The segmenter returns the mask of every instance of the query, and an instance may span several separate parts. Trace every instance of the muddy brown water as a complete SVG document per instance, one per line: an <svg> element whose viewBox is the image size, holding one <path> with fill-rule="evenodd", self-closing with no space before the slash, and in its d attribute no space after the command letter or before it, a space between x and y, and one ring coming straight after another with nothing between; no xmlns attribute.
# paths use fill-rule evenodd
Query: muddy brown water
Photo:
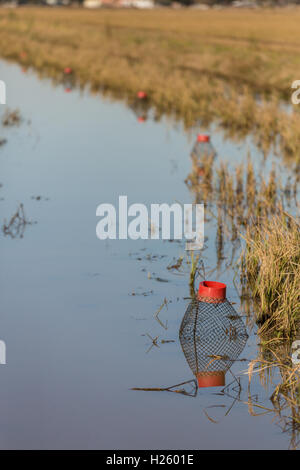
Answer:
<svg viewBox="0 0 300 470"><path fill-rule="evenodd" d="M180 324L189 301L189 276L186 264L181 273L166 268L184 254L184 244L159 240L119 240L101 241L96 238L96 206L103 202L117 203L119 195L127 194L129 203L140 202L148 206L152 203L194 202L184 181L191 168L190 152L196 132L187 135L180 125L167 120L139 122L133 112L123 104L75 90L66 94L63 86L53 86L49 80L39 80L33 72L23 73L19 66L0 61L0 78L7 84L7 105L0 107L1 117L7 108L19 108L23 119L20 125L0 130L0 137L8 140L0 149L0 198L1 224L12 216L19 204L23 204L27 219L37 223L26 225L22 238L6 236L1 232L1 261L0 274L1 296L0 337L6 343L7 365L0 365L0 448L5 449L85 448L114 449L287 449L292 435L284 432L272 413L253 416L249 413L246 370L249 360L257 356L256 328L248 329L249 339L240 357L248 361L234 363L230 371L240 379L240 391L230 372L226 375L226 394L218 388L200 389L195 398L174 393L131 391L131 387L166 387L194 378L180 347L178 335ZM242 144L226 140L221 132L213 132L212 138L219 157L234 163L245 160L249 149L257 167L267 172L275 158L271 154L266 162L248 137ZM223 259L213 277L228 284L228 296L239 312L239 296L234 284L236 265L230 266L231 247L226 245ZM211 218L205 225L206 245L202 258L208 271L216 266L216 226ZM269 398L273 387L264 389L256 376L251 387L252 401L272 408ZM166 297L168 303L158 315L163 325L153 316ZM157 345L151 345L150 337L158 337Z"/></svg>

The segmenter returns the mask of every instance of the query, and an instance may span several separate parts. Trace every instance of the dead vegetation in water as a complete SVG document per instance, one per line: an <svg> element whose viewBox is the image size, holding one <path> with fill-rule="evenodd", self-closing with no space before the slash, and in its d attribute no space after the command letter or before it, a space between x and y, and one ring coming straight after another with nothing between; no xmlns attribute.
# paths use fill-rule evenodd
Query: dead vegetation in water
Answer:
<svg viewBox="0 0 300 470"><path fill-rule="evenodd" d="M275 164L266 179L262 171L258 177L255 172L252 161L248 154L247 165L241 164L232 169L226 162L220 162L216 168L212 159L207 158L198 161L197 165L193 167L193 171L189 174L186 180L186 184L194 195L195 202L204 202L208 206L213 204L220 208L236 228L244 227L248 225L250 219L255 220L264 216L268 216L275 213L278 207L289 209L292 206L298 206L297 195L300 176L298 168L293 179L289 177L284 184L281 182L280 171L276 170Z"/></svg>
<svg viewBox="0 0 300 470"><path fill-rule="evenodd" d="M15 238L23 238L24 233L27 225L34 224L26 218L22 202L18 207L15 213L8 222L5 219L2 228L3 233L5 236L9 236L14 239Z"/></svg>
<svg viewBox="0 0 300 470"><path fill-rule="evenodd" d="M180 394L187 396L195 397L197 395L198 387L196 380L192 379L193 380L186 381L172 386L159 388L159 387L146 388L136 387L131 388L131 390L138 391L151 391L168 392Z"/></svg>
<svg viewBox="0 0 300 470"><path fill-rule="evenodd" d="M17 126L20 124L21 120L21 115L19 110L18 109L14 110L7 109L4 114L3 118L2 119L2 124L4 127L8 127Z"/></svg>
<svg viewBox="0 0 300 470"><path fill-rule="evenodd" d="M195 202L206 202L206 213L216 220L216 244L217 264L216 268L219 272L229 253L225 253L226 242L231 245L231 256L226 260L227 266L239 266L242 291L242 301L247 311L260 325L259 333L272 335L278 338L293 338L300 328L300 236L298 192L299 175L296 170L294 178L288 177L283 185L279 173L274 166L266 179L261 172L259 176L255 173L252 162L249 156L246 167L240 164L234 169L229 169L228 164L222 163L214 170L212 160L207 159L198 162L198 167L194 167L186 182L195 196ZM241 243L244 248L239 262ZM249 309L249 298L254 302ZM289 215L289 210L295 214L295 218Z"/></svg>
<svg viewBox="0 0 300 470"><path fill-rule="evenodd" d="M43 75L51 77L58 82L63 82L66 78L64 71L66 67L72 70L72 80L79 86L90 85L92 89L117 98L124 98L130 105L135 99L137 90L146 90L157 119L163 114L168 114L184 120L187 127L202 123L218 122L231 135L243 137L251 132L262 149L266 150L278 139L282 153L295 159L300 156L300 113L295 105L290 114L282 105L282 100L290 103L292 81L300 74L300 38L299 27L300 9L275 11L266 9L258 15L255 11L226 10L226 14L215 10L203 11L173 11L169 9L148 11L88 11L80 9L48 9L36 8L0 9L0 36L2 57L19 62L25 67L32 66Z"/></svg>
<svg viewBox="0 0 300 470"><path fill-rule="evenodd" d="M290 448L295 449L299 447L300 441L300 365L293 365L291 359L291 342L275 341L272 339L266 341L262 339L258 358L250 361L247 372L249 378L248 391L248 401L245 402L248 406L249 413L253 416L258 416L264 414L272 414L284 433L288 434L290 438ZM254 402L251 396L251 382L255 374L258 374L260 382L266 390L270 387L272 392L269 398L273 407L268 407ZM278 383L275 386L274 382Z"/></svg>
<svg viewBox="0 0 300 470"><path fill-rule="evenodd" d="M227 163L222 162L215 168L212 160L208 159L198 160L198 165L193 167L193 171L187 176L186 183L193 194L195 203L205 203L205 220L214 219L216 224L216 237L215 242L216 246L217 262L216 270L220 271L222 265L226 259L227 266L233 266L239 254L242 238L249 226L258 227L263 226L264 221L284 211L296 211L299 206L298 198L299 175L297 171L294 177L288 177L282 184L279 171L274 166L267 177L263 176L262 170L258 176L249 155L246 165L241 164L232 169ZM228 251L232 252L230 257Z"/></svg>
<svg viewBox="0 0 300 470"><path fill-rule="evenodd" d="M162 304L154 314L154 317L157 322L166 330L168 329L168 322L167 320L165 324L160 318L159 315L162 309L166 306L167 309L168 302L166 298L165 298Z"/></svg>
<svg viewBox="0 0 300 470"><path fill-rule="evenodd" d="M244 247L238 264L238 257L232 256L228 263L240 269L242 311L247 314L248 323L257 322L259 327L258 333L261 343L260 353L257 359L250 361L247 373L249 377L248 400L237 399L247 404L251 415L271 414L283 431L289 435L291 449L299 446L300 428L300 366L291 363L291 345L295 338L300 338L300 227L298 195L299 174L296 166L294 176L288 178L283 185L278 171L274 166L267 178L256 173L249 157L246 167L240 164L232 170L222 162L216 170L211 160L194 162L193 169L186 182L195 196L195 202L206 202L206 217L214 218L216 222L216 239L217 269L219 273L227 242L233 246L237 243L239 248L236 253L239 257L241 243ZM262 384L271 386L270 406L258 402L250 391L252 375L258 373ZM293 212L294 217L287 212Z"/></svg>

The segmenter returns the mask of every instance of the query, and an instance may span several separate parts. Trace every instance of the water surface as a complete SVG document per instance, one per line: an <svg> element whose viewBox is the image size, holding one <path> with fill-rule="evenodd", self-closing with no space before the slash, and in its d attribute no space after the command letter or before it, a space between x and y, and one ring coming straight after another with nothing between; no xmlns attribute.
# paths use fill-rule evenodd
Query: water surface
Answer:
<svg viewBox="0 0 300 470"><path fill-rule="evenodd" d="M230 396L217 394L220 389L201 389L195 398L172 393L131 391L130 387L164 387L194 378L180 348L178 336L179 327L189 300L189 276L187 268L181 275L166 268L184 253L184 243L163 241L101 240L96 238L96 207L104 201L117 205L119 195L128 195L128 203L194 202L184 180L191 169L190 152L195 134L187 135L181 125L166 120L139 122L133 112L123 104L75 90L66 94L63 86L54 87L49 80L40 81L32 72L25 73L16 65L0 62L0 78L7 83L7 107L20 109L23 120L19 127L1 128L0 137L7 137L7 143L0 149L1 223L12 216L19 203L23 203L27 219L37 224L27 225L22 238L12 238L1 233L1 300L0 337L7 345L7 364L0 367L0 448L5 449L85 448L122 449L276 449L288 447L290 436L272 421L273 415L250 416L246 403L248 378L244 375L248 362L236 362L230 370L240 378L242 388L240 400L236 400L236 383L229 387ZM264 160L248 138L243 143L233 143L216 131L211 138L220 158L233 164L246 159L250 149L258 170L268 171L275 157ZM228 296L239 311L239 297L233 283L236 266L225 269L231 253L227 253L214 278L228 283ZM216 267L215 228L213 221L205 225L207 241L203 256L207 269ZM271 389L266 390L254 378L251 391L260 403L270 406ZM258 353L254 328L248 330L250 337L240 358L251 359ZM166 297L168 304L159 315L167 330L156 320L154 314ZM158 347L152 346L148 335L158 338ZM227 373L227 384L234 379ZM175 340L163 345L160 340ZM169 282L158 282L157 277ZM215 421L208 419L204 411Z"/></svg>

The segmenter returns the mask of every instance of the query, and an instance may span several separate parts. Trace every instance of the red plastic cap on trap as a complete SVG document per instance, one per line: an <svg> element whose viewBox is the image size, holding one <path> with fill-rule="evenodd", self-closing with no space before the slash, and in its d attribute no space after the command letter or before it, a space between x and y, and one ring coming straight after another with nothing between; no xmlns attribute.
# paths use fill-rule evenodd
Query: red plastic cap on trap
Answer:
<svg viewBox="0 0 300 470"><path fill-rule="evenodd" d="M210 136L208 135L202 134L198 134L197 139L198 142L210 142Z"/></svg>
<svg viewBox="0 0 300 470"><path fill-rule="evenodd" d="M207 298L211 300L212 302L213 300L220 301L225 300L226 296L226 284L220 282L212 281L203 281L199 283L198 298L201 298L203 301L203 298Z"/></svg>
<svg viewBox="0 0 300 470"><path fill-rule="evenodd" d="M225 373L222 371L218 372L214 372L216 373L210 372L199 372L196 377L197 377L198 387L201 388L206 387L225 386Z"/></svg>
<svg viewBox="0 0 300 470"><path fill-rule="evenodd" d="M137 97L140 99L145 99L147 97L147 93L143 91L139 91L137 94Z"/></svg>

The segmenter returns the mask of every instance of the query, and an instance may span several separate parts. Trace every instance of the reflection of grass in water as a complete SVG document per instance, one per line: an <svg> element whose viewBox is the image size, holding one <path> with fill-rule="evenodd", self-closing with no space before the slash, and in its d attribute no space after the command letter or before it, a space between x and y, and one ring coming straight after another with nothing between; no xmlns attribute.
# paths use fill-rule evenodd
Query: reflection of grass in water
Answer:
<svg viewBox="0 0 300 470"><path fill-rule="evenodd" d="M248 397L248 408L251 415L256 416L261 414L272 413L277 417L277 423L281 426L282 430L290 436L290 448L295 449L299 446L300 428L300 366L293 366L291 362L291 353L290 342L279 342L272 339L268 340L262 339L259 355L257 359L250 361L248 369L249 380ZM271 384L272 392L270 398L273 408L267 407L254 402L251 397L250 388L251 380L255 372L259 374L261 384L266 388ZM277 371L280 375L280 380L276 385L272 382Z"/></svg>
<svg viewBox="0 0 300 470"><path fill-rule="evenodd" d="M93 90L100 90L118 98L123 97L131 101L139 89L147 90L158 117L163 113L171 114L184 119L186 126L192 126L200 119L204 125L216 120L232 135L241 137L251 132L257 141L266 151L278 136L281 148L285 155L295 157L300 148L300 114L296 108L290 115L280 106L280 98L290 101L292 80L300 73L300 52L299 9L275 11L267 10L263 12L230 10L225 11L186 11L156 10L145 12L137 11L87 11L75 9L62 9L20 8L13 12L2 8L0 14L1 57L19 61L25 66L32 66L42 73L59 81L63 80L63 69L69 65L74 71L74 78L79 85L90 84Z"/></svg>
<svg viewBox="0 0 300 470"><path fill-rule="evenodd" d="M273 167L267 179L261 173L259 177L255 175L252 162L249 156L246 168L244 168L243 164L239 165L233 170L229 168L227 163L222 162L218 163L218 167L214 169L212 161L208 159L198 160L197 167L193 162L193 170L186 179L186 183L194 195L196 202L200 201L204 201L209 208L213 204L220 208L225 216L227 221L231 221L235 226L239 228L247 226L250 219L255 220L264 216L268 216L276 212L276 207L280 206L288 208L298 205L297 199L297 195L299 176L298 172L295 173L294 179L288 178L284 186L282 183L279 172ZM223 225L225 225L225 221L223 217Z"/></svg>
<svg viewBox="0 0 300 470"><path fill-rule="evenodd" d="M200 258L200 254L197 254L193 251L189 252L188 252L186 261L188 265L189 269L189 279L190 295L192 298L196 296L195 291L195 284L196 276L200 274L200 270L203 266L203 262Z"/></svg>

